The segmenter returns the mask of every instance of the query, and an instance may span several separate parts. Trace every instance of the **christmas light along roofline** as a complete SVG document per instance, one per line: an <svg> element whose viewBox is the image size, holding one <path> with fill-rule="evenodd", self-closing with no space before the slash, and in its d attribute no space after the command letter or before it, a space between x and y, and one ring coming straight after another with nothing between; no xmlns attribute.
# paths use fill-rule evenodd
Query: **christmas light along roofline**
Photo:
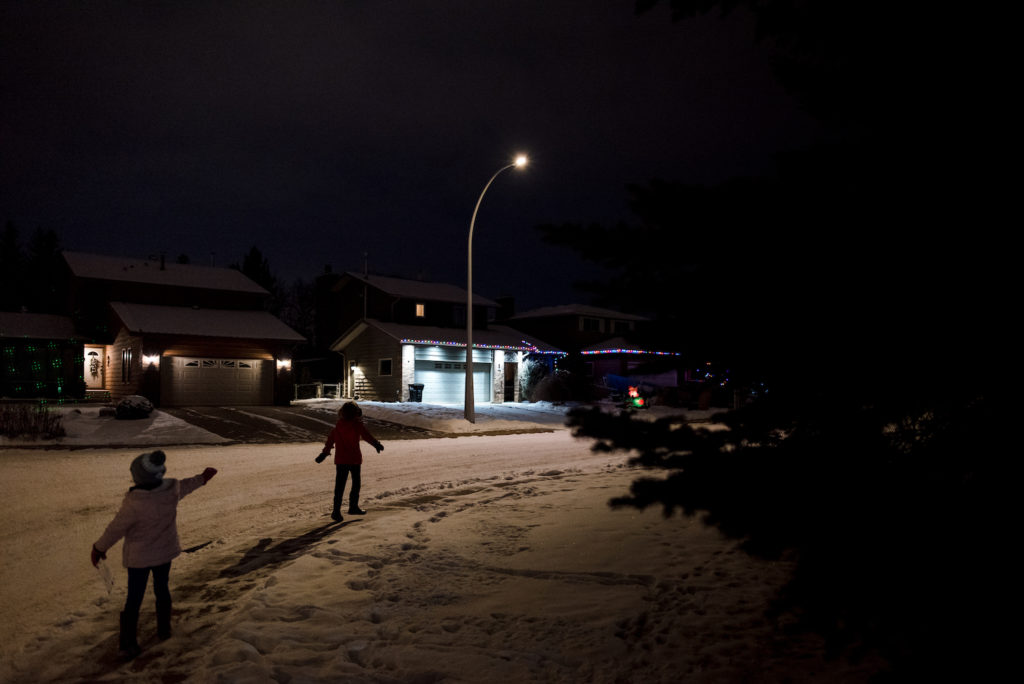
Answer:
<svg viewBox="0 0 1024 684"><path fill-rule="evenodd" d="M474 343L474 348L508 350L542 354L559 355L564 356L568 353L560 351L543 351L535 346L523 341L524 346L504 345L495 345L478 343ZM416 344L442 346L465 347L466 343L450 341L405 338L400 340L400 344Z"/></svg>
<svg viewBox="0 0 1024 684"><path fill-rule="evenodd" d="M615 348L617 349L591 350L586 350L581 352L582 355L611 354L642 354L664 356L679 356L682 354L675 352L666 352L642 350Z"/></svg>

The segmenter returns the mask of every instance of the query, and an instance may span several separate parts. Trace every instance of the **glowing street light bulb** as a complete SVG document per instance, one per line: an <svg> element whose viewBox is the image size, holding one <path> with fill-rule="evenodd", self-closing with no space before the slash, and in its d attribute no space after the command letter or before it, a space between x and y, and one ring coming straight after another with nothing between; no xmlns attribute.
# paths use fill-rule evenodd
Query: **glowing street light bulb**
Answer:
<svg viewBox="0 0 1024 684"><path fill-rule="evenodd" d="M526 155L520 154L515 159L514 164L518 169L528 164L528 159Z"/></svg>

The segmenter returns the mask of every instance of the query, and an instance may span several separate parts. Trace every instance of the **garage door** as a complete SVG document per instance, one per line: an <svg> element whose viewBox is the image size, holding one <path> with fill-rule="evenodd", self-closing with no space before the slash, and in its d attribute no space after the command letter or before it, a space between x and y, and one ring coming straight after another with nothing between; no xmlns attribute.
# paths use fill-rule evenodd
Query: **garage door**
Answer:
<svg viewBox="0 0 1024 684"><path fill-rule="evenodd" d="M270 362L264 360L187 357L164 357L161 369L161 401L166 406L202 406L217 405L224 406L272 404L273 377L268 368Z"/></svg>
<svg viewBox="0 0 1024 684"><path fill-rule="evenodd" d="M465 401L465 362L418 360L415 363L416 382L424 384L423 402L427 403L463 405ZM491 402L490 381L491 364L474 362L473 369L474 400L477 404Z"/></svg>

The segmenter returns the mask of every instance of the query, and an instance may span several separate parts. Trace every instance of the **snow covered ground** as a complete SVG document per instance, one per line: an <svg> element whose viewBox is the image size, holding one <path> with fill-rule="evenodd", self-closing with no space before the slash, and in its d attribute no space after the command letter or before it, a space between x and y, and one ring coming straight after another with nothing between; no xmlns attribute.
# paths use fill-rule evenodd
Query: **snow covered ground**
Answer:
<svg viewBox="0 0 1024 684"><path fill-rule="evenodd" d="M366 415L389 411L388 420L422 421L447 433L472 431L488 420L545 426L545 433L390 441L380 455L364 449L363 505L370 513L334 524L328 516L334 468L313 462L320 443L219 446L199 431L191 445L168 449L168 477L190 476L211 465L221 470L214 480L181 502L178 521L185 553L173 563L174 637L156 643L151 596L144 605L139 634L147 650L131 664L115 661L117 616L124 599L125 571L120 566L120 543L109 553L116 586L109 596L88 559L90 546L110 520L129 484L128 464L141 448L0 449L0 497L3 513L0 574L0 682L135 682L599 682L864 681L873 666L826 660L816 639L792 637L763 611L790 568L751 559L695 520L607 507L641 472L625 466L626 454L598 454L561 427L563 407L522 407L531 416L490 415L468 428L458 409L405 404L363 405ZM149 430L148 438L193 428L171 421ZM97 444L76 429L72 419L66 444ZM151 441L126 442L121 434L112 443L154 446Z"/></svg>

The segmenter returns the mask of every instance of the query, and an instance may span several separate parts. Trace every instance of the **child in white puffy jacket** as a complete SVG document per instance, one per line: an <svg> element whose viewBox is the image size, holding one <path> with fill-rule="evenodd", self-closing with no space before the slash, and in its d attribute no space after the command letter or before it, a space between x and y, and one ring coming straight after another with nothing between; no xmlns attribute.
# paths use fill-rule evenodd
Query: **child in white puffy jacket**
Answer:
<svg viewBox="0 0 1024 684"><path fill-rule="evenodd" d="M92 549L91 560L95 567L118 540L124 537L123 562L128 571L128 589L126 603L120 617L120 653L123 658L131 659L141 652L136 636L139 613L150 571L153 577L159 639L170 638L171 600L168 583L171 561L181 553L181 549L176 524L177 505L180 499L207 483L218 472L213 468L206 468L201 474L181 480L164 478L166 455L158 450L140 455L131 462L130 469L135 484L125 496L120 509Z"/></svg>

